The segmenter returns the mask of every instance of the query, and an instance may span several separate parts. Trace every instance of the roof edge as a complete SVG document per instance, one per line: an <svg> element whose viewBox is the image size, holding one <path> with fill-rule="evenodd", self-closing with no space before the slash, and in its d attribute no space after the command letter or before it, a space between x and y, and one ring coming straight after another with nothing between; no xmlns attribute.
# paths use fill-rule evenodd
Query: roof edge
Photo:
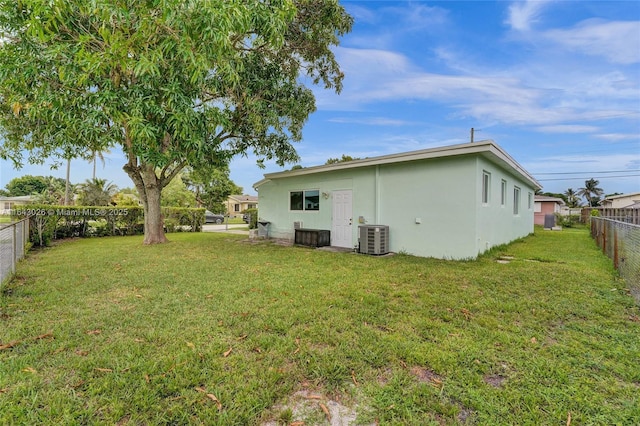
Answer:
<svg viewBox="0 0 640 426"><path fill-rule="evenodd" d="M614 200L619 198L623 198L630 197L640 196L640 192L636 192L634 193L622 194L618 195L610 196L603 199L602 201L610 200Z"/></svg>
<svg viewBox="0 0 640 426"><path fill-rule="evenodd" d="M265 174L263 179L257 182L252 186L256 189L269 181L275 179L320 173L379 165L389 164L460 155L490 153L505 163L532 184L537 190L543 188L534 177L530 174L505 151L492 140L483 140L478 142L451 145L401 153L397 153L334 164L314 166L298 169Z"/></svg>

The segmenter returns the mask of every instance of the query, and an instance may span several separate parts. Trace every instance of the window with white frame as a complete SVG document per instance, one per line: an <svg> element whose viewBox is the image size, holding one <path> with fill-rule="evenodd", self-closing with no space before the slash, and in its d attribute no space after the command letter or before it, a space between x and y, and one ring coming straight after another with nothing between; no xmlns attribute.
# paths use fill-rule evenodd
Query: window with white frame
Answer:
<svg viewBox="0 0 640 426"><path fill-rule="evenodd" d="M513 196L514 196L513 214L517 215L519 214L520 200L520 188L516 186L514 186Z"/></svg>
<svg viewBox="0 0 640 426"><path fill-rule="evenodd" d="M306 190L302 191L290 191L290 210L295 211L319 211L319 190Z"/></svg>
<svg viewBox="0 0 640 426"><path fill-rule="evenodd" d="M483 171L482 182L482 203L484 204L488 204L490 199L490 187L491 175L488 171Z"/></svg>
<svg viewBox="0 0 640 426"><path fill-rule="evenodd" d="M530 210L532 209L533 201L533 194L530 192L528 192L528 209Z"/></svg>
<svg viewBox="0 0 640 426"><path fill-rule="evenodd" d="M507 195L507 181L503 179L501 182L501 206L505 207L504 206L506 205Z"/></svg>

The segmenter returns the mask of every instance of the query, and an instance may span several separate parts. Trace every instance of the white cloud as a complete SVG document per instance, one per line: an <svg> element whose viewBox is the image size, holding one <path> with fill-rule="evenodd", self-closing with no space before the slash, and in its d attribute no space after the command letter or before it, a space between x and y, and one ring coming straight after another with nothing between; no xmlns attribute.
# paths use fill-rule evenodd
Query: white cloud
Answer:
<svg viewBox="0 0 640 426"><path fill-rule="evenodd" d="M400 27L405 30L411 30L424 29L431 30L436 26L444 24L448 22L448 10L435 6L428 6L418 3L409 3L400 7L392 7L384 8L381 12L395 15Z"/></svg>
<svg viewBox="0 0 640 426"><path fill-rule="evenodd" d="M550 126L542 126L537 128L538 131L545 133L591 133L595 132L599 130L599 128L595 126L583 125L552 125Z"/></svg>
<svg viewBox="0 0 640 426"><path fill-rule="evenodd" d="M395 100L401 98L430 99L471 99L475 101L481 98L486 99L499 98L515 104L527 103L540 96L535 89L523 88L517 78L494 76L481 77L464 75L445 75L424 72L413 64L406 56L394 52L370 49L337 48L336 52L340 63L346 75L344 92L340 96L342 102L370 102L378 100Z"/></svg>
<svg viewBox="0 0 640 426"><path fill-rule="evenodd" d="M609 133L604 134L599 134L593 135L594 137L605 140L613 142L628 140L639 140L639 135L637 134L610 133ZM640 141L638 141L638 148L640 148Z"/></svg>
<svg viewBox="0 0 640 426"><path fill-rule="evenodd" d="M436 103L452 110L455 117L470 117L495 123L547 126L539 129L546 132L552 130L549 126L572 123L571 127L564 127L564 133L589 132L599 131L597 127L585 127L590 120L605 120L626 116L634 119L633 112L637 110L638 83L632 74L616 70L600 73L590 69L560 68L556 77L553 73L553 63L540 63L538 58L506 68L476 67L472 64L449 75L426 72L401 53L377 49L341 48L335 50L346 76L344 90L339 96L326 91L316 91L319 109L328 110L360 110L378 102L421 101Z"/></svg>
<svg viewBox="0 0 640 426"><path fill-rule="evenodd" d="M349 78L349 72L357 72L358 78L365 77L369 75L375 76L386 75L390 77L399 73L405 73L415 68L410 61L405 55L387 50L371 49L357 49L340 47L335 49L338 60L342 67L346 70L347 74L346 78Z"/></svg>
<svg viewBox="0 0 640 426"><path fill-rule="evenodd" d="M538 19L541 12L549 1L547 0L527 0L525 1L519 1L511 4L508 9L508 16L505 22L513 29L519 31L529 31L533 23L537 22Z"/></svg>
<svg viewBox="0 0 640 426"><path fill-rule="evenodd" d="M371 24L379 21L378 15L368 8L357 5L351 2L349 2L344 4L346 11L353 17L356 22L362 22Z"/></svg>
<svg viewBox="0 0 640 426"><path fill-rule="evenodd" d="M329 118L328 121L337 123L354 124L361 124L379 126L405 126L419 124L405 120L401 120L382 117L369 117L361 118L339 117Z"/></svg>
<svg viewBox="0 0 640 426"><path fill-rule="evenodd" d="M570 29L557 29L544 32L543 36L570 51L577 50L587 55L603 57L613 63L626 64L640 63L640 21L606 21L599 19L590 19L582 22Z"/></svg>

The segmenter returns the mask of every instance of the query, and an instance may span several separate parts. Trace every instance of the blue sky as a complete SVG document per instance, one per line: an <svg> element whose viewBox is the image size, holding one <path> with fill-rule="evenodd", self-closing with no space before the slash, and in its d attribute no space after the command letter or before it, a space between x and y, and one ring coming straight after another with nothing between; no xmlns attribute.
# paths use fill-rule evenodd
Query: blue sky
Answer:
<svg viewBox="0 0 640 426"><path fill-rule="evenodd" d="M341 0L356 22L352 31L334 51L345 73L344 88L340 95L314 87L318 108L305 127L303 141L296 145L303 167L324 164L327 159L345 154L354 157L368 157L468 142L471 128L476 128L475 140L493 139L542 183L544 191L557 192L583 187L585 179L596 178L606 193L640 192L640 1L543 1L373 1ZM233 159L230 178L253 195L252 185L268 173L283 169L267 161L265 170L257 168L254 157ZM123 187L134 186L121 168L125 161L121 153L116 150L106 155L106 166L99 165L97 175ZM12 178L25 174L64 176L64 170L28 166L17 172L7 162L0 162L0 188ZM72 163L72 182L79 183L91 177L91 165L78 159Z"/></svg>

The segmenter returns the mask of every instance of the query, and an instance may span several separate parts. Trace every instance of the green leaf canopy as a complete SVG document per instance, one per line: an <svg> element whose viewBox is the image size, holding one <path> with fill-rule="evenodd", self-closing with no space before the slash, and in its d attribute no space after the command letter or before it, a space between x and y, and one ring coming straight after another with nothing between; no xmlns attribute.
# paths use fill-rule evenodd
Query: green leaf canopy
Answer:
<svg viewBox="0 0 640 426"><path fill-rule="evenodd" d="M335 0L81 0L0 0L0 156L21 164L26 150L29 162L42 162L49 157L86 157L119 144L128 158L124 169L134 182L144 204L159 204L159 192L187 164L196 170L200 165L226 164L233 155L252 153L262 160L271 159L283 164L298 159L292 143L302 139L302 127L316 105L311 90L302 83L302 76L339 92L343 76L330 47L338 44L338 37L350 30L353 20Z"/></svg>

